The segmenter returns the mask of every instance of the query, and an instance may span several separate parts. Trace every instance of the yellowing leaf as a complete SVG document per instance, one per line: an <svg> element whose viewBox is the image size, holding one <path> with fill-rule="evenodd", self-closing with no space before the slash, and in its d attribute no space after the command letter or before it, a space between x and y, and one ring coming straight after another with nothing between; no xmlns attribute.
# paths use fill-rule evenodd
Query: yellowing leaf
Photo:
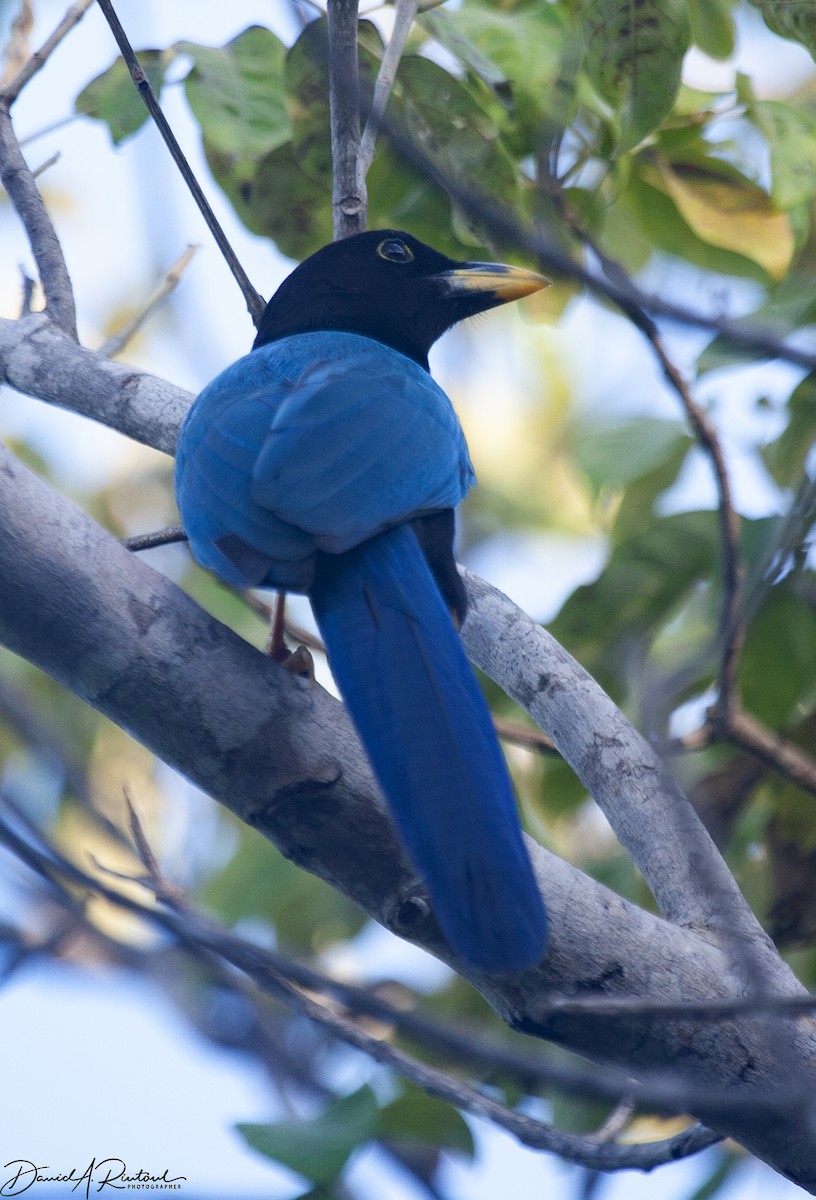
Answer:
<svg viewBox="0 0 816 1200"><path fill-rule="evenodd" d="M664 162L655 167L644 169L643 176L646 181L669 196L686 222L698 237L711 245L737 253L757 263L776 281L783 278L791 264L795 248L794 233L787 214L775 211L767 194L749 182L696 174L680 175Z"/></svg>

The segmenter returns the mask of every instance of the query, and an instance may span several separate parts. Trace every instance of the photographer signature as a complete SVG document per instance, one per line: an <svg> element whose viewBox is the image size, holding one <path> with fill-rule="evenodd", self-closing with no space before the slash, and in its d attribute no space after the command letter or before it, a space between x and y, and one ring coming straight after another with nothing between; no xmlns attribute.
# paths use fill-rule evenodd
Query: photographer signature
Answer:
<svg viewBox="0 0 816 1200"><path fill-rule="evenodd" d="M116 1156L100 1160L93 1158L81 1174L73 1166L69 1172L56 1172L48 1166L39 1166L30 1160L18 1159L7 1162L3 1168L13 1171L0 1185L0 1197L20 1195L38 1183L64 1183L72 1185L70 1191L75 1192L82 1187L87 1200L93 1194L101 1193L104 1189L152 1191L179 1190L186 1179L183 1175L169 1177L167 1168L159 1175L154 1175L143 1169L128 1175L126 1163Z"/></svg>

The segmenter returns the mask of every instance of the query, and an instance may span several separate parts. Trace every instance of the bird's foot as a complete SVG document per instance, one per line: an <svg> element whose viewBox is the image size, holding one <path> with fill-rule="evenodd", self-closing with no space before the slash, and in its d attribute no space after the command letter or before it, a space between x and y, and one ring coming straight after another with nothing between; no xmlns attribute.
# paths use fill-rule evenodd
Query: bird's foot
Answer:
<svg viewBox="0 0 816 1200"><path fill-rule="evenodd" d="M276 661L285 669L313 683L315 681L314 662L311 654L307 647L301 644L292 652L287 650L284 658L276 657Z"/></svg>

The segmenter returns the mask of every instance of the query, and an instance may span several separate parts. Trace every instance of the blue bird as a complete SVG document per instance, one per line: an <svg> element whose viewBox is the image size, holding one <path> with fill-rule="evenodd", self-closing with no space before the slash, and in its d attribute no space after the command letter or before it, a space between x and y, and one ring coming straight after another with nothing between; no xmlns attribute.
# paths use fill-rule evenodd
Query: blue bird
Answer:
<svg viewBox="0 0 816 1200"><path fill-rule="evenodd" d="M176 462L176 500L197 562L240 588L265 587L308 593L334 675L394 818L403 846L427 887L439 925L454 951L472 968L505 973L531 966L544 957L547 919L522 837L512 786L486 704L457 634L468 604L453 554L454 510L475 481L462 431L449 399L429 375L428 351L437 338L456 322L544 287L547 281L531 272L498 264L455 262L402 231L381 229L328 245L303 262L283 283L265 310L252 352L226 369L196 399L181 429Z"/></svg>

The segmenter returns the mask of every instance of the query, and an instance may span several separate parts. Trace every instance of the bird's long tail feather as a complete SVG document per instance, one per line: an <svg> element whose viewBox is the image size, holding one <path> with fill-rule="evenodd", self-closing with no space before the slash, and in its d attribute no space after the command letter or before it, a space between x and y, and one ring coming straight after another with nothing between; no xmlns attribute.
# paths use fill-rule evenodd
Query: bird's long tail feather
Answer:
<svg viewBox="0 0 816 1200"><path fill-rule="evenodd" d="M546 916L523 841L511 783L488 710L453 623L411 528L404 526L389 530L341 555L320 555L312 602L334 674L391 809L407 852L427 885L437 919L452 947L469 965L487 971L511 971L530 966L543 957L547 926Z"/></svg>

